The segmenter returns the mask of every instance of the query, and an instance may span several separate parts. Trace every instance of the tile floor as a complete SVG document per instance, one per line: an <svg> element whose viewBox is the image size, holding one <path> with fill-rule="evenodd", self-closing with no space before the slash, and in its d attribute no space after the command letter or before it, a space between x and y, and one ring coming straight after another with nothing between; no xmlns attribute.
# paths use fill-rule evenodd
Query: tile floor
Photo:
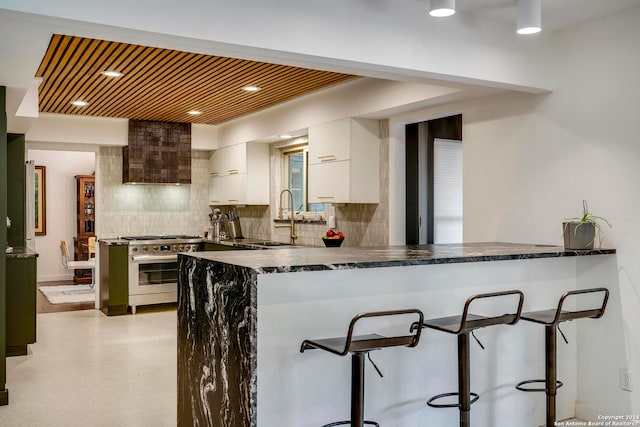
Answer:
<svg viewBox="0 0 640 427"><path fill-rule="evenodd" d="M159 427L176 425L176 344L176 315L175 306L152 307L142 307L137 315L107 317L97 310L88 310L39 314L37 319L38 331L37 343L30 346L31 355L7 358L7 382L10 404L0 408L0 427L87 427L118 426Z"/></svg>
<svg viewBox="0 0 640 427"><path fill-rule="evenodd" d="M31 346L31 355L7 358L7 387L9 391L9 405L0 407L0 427L150 426L176 426L176 373L176 308L162 308L142 310L135 316L107 317L97 310L90 310L37 314L37 343Z"/></svg>

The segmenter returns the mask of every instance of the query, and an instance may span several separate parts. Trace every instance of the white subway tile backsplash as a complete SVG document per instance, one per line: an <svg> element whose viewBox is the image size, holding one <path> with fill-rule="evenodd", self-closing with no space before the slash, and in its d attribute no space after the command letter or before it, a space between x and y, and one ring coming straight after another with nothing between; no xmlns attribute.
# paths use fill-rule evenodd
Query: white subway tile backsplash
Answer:
<svg viewBox="0 0 640 427"><path fill-rule="evenodd" d="M96 203L102 206L100 220L96 225L97 235L101 238L143 234L188 234L201 235L208 225L208 168L209 152L192 151L192 184L179 186L171 185L122 185L122 147L101 147L98 159L101 180Z"/></svg>

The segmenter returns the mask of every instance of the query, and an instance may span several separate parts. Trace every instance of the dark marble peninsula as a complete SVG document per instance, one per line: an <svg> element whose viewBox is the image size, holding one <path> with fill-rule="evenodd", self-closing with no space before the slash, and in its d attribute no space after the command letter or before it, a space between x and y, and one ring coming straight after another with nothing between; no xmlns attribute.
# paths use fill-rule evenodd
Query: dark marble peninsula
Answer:
<svg viewBox="0 0 640 427"><path fill-rule="evenodd" d="M458 314L469 294L505 289L521 289L526 295L525 310L552 307L562 292L582 286L576 275L577 260L587 256L614 254L616 250L568 251L556 246L501 243L475 243L471 244L360 248L302 248L262 251L203 252L179 255L178 316L178 426L273 427L287 426L312 427L349 417L350 360L319 352L298 353L302 339L344 335L349 320L358 312L419 307L429 317ZM398 426L447 425L446 411L435 411L424 404L425 396L454 390L455 371L449 356L455 350L455 341L425 333L417 349L400 348L373 355L385 374L384 380L367 374L366 419L376 419L380 424ZM486 393L473 409L480 425L489 425L495 411L501 413L503 425L534 425L543 414L545 404L527 411L510 411L524 397L514 392L492 393L487 389L515 381L514 372L527 354L538 354L539 341L516 328L500 329L486 338L487 351L473 355L494 369L490 372L479 369L476 379ZM558 415L573 415L570 399L558 403ZM560 356L559 365L572 363L576 347ZM533 357L526 370L539 369ZM381 333L394 325L376 325ZM588 262L596 263L604 257L589 257ZM530 374L519 368L517 378ZM575 384L575 373L565 380ZM576 330L567 330L570 342Z"/></svg>

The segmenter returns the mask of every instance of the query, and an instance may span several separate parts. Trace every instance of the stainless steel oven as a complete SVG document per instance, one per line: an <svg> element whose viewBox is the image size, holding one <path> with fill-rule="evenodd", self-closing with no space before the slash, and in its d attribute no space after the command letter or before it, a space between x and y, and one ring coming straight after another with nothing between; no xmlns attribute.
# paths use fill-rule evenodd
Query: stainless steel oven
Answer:
<svg viewBox="0 0 640 427"><path fill-rule="evenodd" d="M142 305L164 303L177 301L177 286L178 274L177 253L182 252L194 252L199 250L200 238L191 236L135 236L122 238L129 241L129 290L128 303L135 315L137 305Z"/></svg>

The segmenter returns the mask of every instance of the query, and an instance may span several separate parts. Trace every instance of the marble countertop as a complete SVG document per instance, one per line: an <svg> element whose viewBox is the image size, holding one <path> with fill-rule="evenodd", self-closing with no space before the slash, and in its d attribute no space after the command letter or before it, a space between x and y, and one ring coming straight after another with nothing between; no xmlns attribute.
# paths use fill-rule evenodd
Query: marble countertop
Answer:
<svg viewBox="0 0 640 427"><path fill-rule="evenodd" d="M560 246L496 242L478 243L402 246L343 248L282 248L277 251L219 251L190 253L185 255L230 264L252 269L258 273L272 273L384 267L400 266L457 263L507 260L599 255L616 253L616 249L599 249L579 251L566 250Z"/></svg>
<svg viewBox="0 0 640 427"><path fill-rule="evenodd" d="M23 258L38 257L38 253L30 249L23 247L14 247L12 253L7 253L5 254L7 259L19 258Z"/></svg>

